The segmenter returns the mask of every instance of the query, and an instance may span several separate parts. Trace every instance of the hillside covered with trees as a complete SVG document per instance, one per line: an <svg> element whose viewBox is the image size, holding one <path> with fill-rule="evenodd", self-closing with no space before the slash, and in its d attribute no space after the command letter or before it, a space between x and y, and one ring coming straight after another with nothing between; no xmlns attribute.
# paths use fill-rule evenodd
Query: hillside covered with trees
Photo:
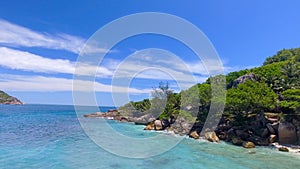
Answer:
<svg viewBox="0 0 300 169"><path fill-rule="evenodd" d="M201 84L197 84L179 93L174 93L169 87L168 83L161 82L153 91L151 100L147 99L137 102L131 102L119 108L116 117L122 121L131 121L140 124L147 124L145 130L169 130L181 135L188 135L196 139L203 136L203 131L205 131L204 137L211 141L225 140L235 145L242 145L245 147L252 147L256 145L264 146L277 142L281 144L300 144L300 48L286 50L286 49L280 51L275 55L267 58L261 67L232 72L226 75L218 75L207 79L207 81ZM219 119L217 128L204 128L212 102L212 80L219 79L226 79L226 100L215 98L217 101L226 103L224 111L217 114L215 119Z"/></svg>
<svg viewBox="0 0 300 169"><path fill-rule="evenodd" d="M285 50L279 51L276 55L267 58L263 65L264 66L229 73L225 76L227 87L226 104L225 115L236 118L239 116L245 117L252 113L272 112L281 114L282 118L286 120L293 117L298 119L300 114L299 110L300 104L300 48ZM164 118L176 113L180 108L180 106L187 107L190 105L197 105L199 110L196 114L206 114L209 110L211 97L210 78L205 83L199 84L179 93L174 93L168 89L168 84L161 83L157 89L166 94L167 99L166 106L162 114L160 111L160 118ZM152 106L148 98L139 102L132 102L129 104L139 111L146 113L151 113L149 109ZM185 100L180 99L182 95L186 95L190 97L184 97ZM192 103L193 99L200 101L196 103ZM125 109L130 106L126 105L120 109ZM159 93L158 90L153 93ZM195 114L189 114L194 117ZM159 98L154 96L154 99Z"/></svg>
<svg viewBox="0 0 300 169"><path fill-rule="evenodd" d="M20 100L16 98L11 96L4 92L0 90L0 104L23 104Z"/></svg>

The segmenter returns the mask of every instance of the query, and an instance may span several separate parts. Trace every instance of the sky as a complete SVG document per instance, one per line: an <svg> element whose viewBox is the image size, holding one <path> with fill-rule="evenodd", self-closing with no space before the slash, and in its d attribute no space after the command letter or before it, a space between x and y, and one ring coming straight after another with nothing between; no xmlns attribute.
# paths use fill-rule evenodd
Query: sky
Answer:
<svg viewBox="0 0 300 169"><path fill-rule="evenodd" d="M218 0L192 0L188 1L172 0L98 0L80 1L54 0L50 1L42 0L38 1L34 0L23 1L19 0L1 1L0 10L0 89L18 98L28 104L73 104L73 97L72 93L74 81L74 74L79 68L81 76L94 75L93 81L80 81L81 86L80 91L90 90L88 83L93 83L96 99L100 106L117 106L112 95L113 90L130 100L140 100L151 97L151 91L160 81L169 82L171 88L176 92L186 89L196 83L203 83L209 75L205 69L201 60L189 47L172 38L155 34L142 34L125 39L108 49L103 45L92 48L99 53L107 53L101 63L85 64L78 64L77 60L82 54L83 49L87 49L87 43L97 30L117 19L132 14L146 12L156 12L165 13L177 16L193 24L204 33L216 50L222 62L225 73L262 65L265 58L274 55L279 50L300 47L300 1L296 0L285 1L281 0L230 0L226 1ZM120 75L125 77L126 73L131 76L128 86L122 86L115 78ZM156 69L154 65L160 65L163 62L166 70ZM155 52L147 50L153 48L165 50ZM191 74L195 81L186 81ZM143 70L142 64L151 68ZM185 29L173 28L184 33ZM126 28L119 27L119 32ZM108 33L108 37L113 35Z"/></svg>

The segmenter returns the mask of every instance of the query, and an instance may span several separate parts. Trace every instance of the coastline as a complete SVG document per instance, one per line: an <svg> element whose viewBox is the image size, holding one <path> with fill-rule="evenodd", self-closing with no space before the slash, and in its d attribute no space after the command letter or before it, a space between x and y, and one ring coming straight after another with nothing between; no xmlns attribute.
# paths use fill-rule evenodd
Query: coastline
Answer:
<svg viewBox="0 0 300 169"><path fill-rule="evenodd" d="M255 145L251 147L244 146L244 143L239 145L240 144L235 144L230 141L225 141L227 140L219 139L218 136L216 141L216 139L211 137L216 132L207 132L211 134L208 136L193 136L191 131L187 133L177 133L173 130L170 130L170 128L160 128L158 131L153 125L156 120L145 123L146 122L137 121L141 118L125 117L121 116L119 111L117 110L109 110L106 112L98 112L84 115L85 118L103 118L109 120L113 120L122 123L131 123L135 125L141 125L145 126L144 130L147 130L153 132L157 132L178 137L183 137L195 140L211 142L215 144L217 144L223 142L227 144L232 145L243 148L249 149L249 152L254 152L250 150L255 148L256 146L269 148L273 150L284 152L295 155L300 156L300 146L298 145L284 144L280 144L277 142L270 143L267 145ZM149 125L151 126L149 129Z"/></svg>

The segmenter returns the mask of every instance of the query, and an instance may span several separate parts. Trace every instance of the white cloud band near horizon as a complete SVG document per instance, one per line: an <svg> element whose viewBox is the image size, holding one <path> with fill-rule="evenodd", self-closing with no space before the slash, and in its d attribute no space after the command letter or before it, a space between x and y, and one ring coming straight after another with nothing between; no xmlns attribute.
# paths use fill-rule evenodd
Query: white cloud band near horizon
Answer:
<svg viewBox="0 0 300 169"><path fill-rule="evenodd" d="M17 50L4 47L0 47L0 66L3 67L15 70L19 70L31 72L42 73L57 73L70 74L74 74L76 66L76 62L72 62L66 59L52 59L44 57L24 51ZM109 70L103 67L91 66L93 65L80 64L77 68L81 75L90 75L95 74L94 70L97 70L97 76L107 77L112 75L112 71Z"/></svg>
<svg viewBox="0 0 300 169"><path fill-rule="evenodd" d="M76 63L66 59L53 59L41 56L24 51L9 48L5 47L0 47L0 67L2 67L14 70L19 70L28 72L53 74L69 74L73 75L76 69L77 74L81 75L94 76L96 70L96 77L105 78L112 78L118 66L123 61L109 59L105 65L98 66L85 64L84 63L76 65ZM187 66L193 74L196 82L199 83L204 82L209 76L203 65L200 61L192 63L185 63L186 67L176 63L177 62L169 61L163 64L169 65L166 69L173 75L180 79L173 79L171 76L165 75L161 72L157 71L147 71L137 75L136 78L158 80L170 80L185 81L185 75ZM138 73L135 71L141 69L139 63L141 61L147 65L151 66L151 62L147 64L147 60L141 56L139 60L132 60L126 63L125 69L121 70L125 77L129 74ZM225 71L239 70L239 68L235 67L225 67ZM185 82L187 87L195 83L189 82ZM149 57L148 55L143 57ZM165 62L168 60L164 60Z"/></svg>
<svg viewBox="0 0 300 169"><path fill-rule="evenodd" d="M23 92L27 91L36 92L48 92L69 91L73 91L73 83L74 83L73 79L61 78L54 77L36 76L29 76L6 74L0 74L0 89L7 91L19 91ZM76 91L80 91L85 92L85 91L106 92L110 92L108 93L115 92L137 94L141 94L150 93L152 89L139 89L130 87L126 87L116 86L113 91L111 85L104 84L99 82L89 81L85 81L81 80L76 82L80 87L76 87ZM91 86L91 82L93 87L95 88L91 90L85 86Z"/></svg>

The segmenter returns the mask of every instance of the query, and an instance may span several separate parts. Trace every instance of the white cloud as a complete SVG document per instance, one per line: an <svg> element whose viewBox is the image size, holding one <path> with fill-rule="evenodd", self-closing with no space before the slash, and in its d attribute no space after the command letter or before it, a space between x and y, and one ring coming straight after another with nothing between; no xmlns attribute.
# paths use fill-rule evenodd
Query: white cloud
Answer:
<svg viewBox="0 0 300 169"><path fill-rule="evenodd" d="M59 78L54 77L36 76L23 76L7 74L0 74L0 86L1 90L10 91L36 91L43 92L66 91L73 91L73 79ZM141 90L135 88L131 88L116 86L113 91L111 85L109 85L97 82L89 81L78 80L76 83L81 87L76 88L76 91L87 91L94 90L97 92L117 92L124 93L128 92L134 94L149 93L151 89L147 89ZM94 86L93 89L88 88L88 86Z"/></svg>
<svg viewBox="0 0 300 169"><path fill-rule="evenodd" d="M51 59L43 57L27 52L12 49L4 47L0 47L0 66L1 66L13 69L23 70L37 72L41 72L62 73L73 73L74 71L74 64L69 61L70 60L55 59Z"/></svg>
<svg viewBox="0 0 300 169"><path fill-rule="evenodd" d="M36 72L51 73L58 73L73 74L75 70L76 63L68 60L62 59L52 59L44 57L27 52L8 48L4 47L0 47L0 66L13 69ZM95 65L81 64L78 63L76 73L80 75L94 75L97 69L97 76L105 77L113 75L111 71L104 67L99 67Z"/></svg>

